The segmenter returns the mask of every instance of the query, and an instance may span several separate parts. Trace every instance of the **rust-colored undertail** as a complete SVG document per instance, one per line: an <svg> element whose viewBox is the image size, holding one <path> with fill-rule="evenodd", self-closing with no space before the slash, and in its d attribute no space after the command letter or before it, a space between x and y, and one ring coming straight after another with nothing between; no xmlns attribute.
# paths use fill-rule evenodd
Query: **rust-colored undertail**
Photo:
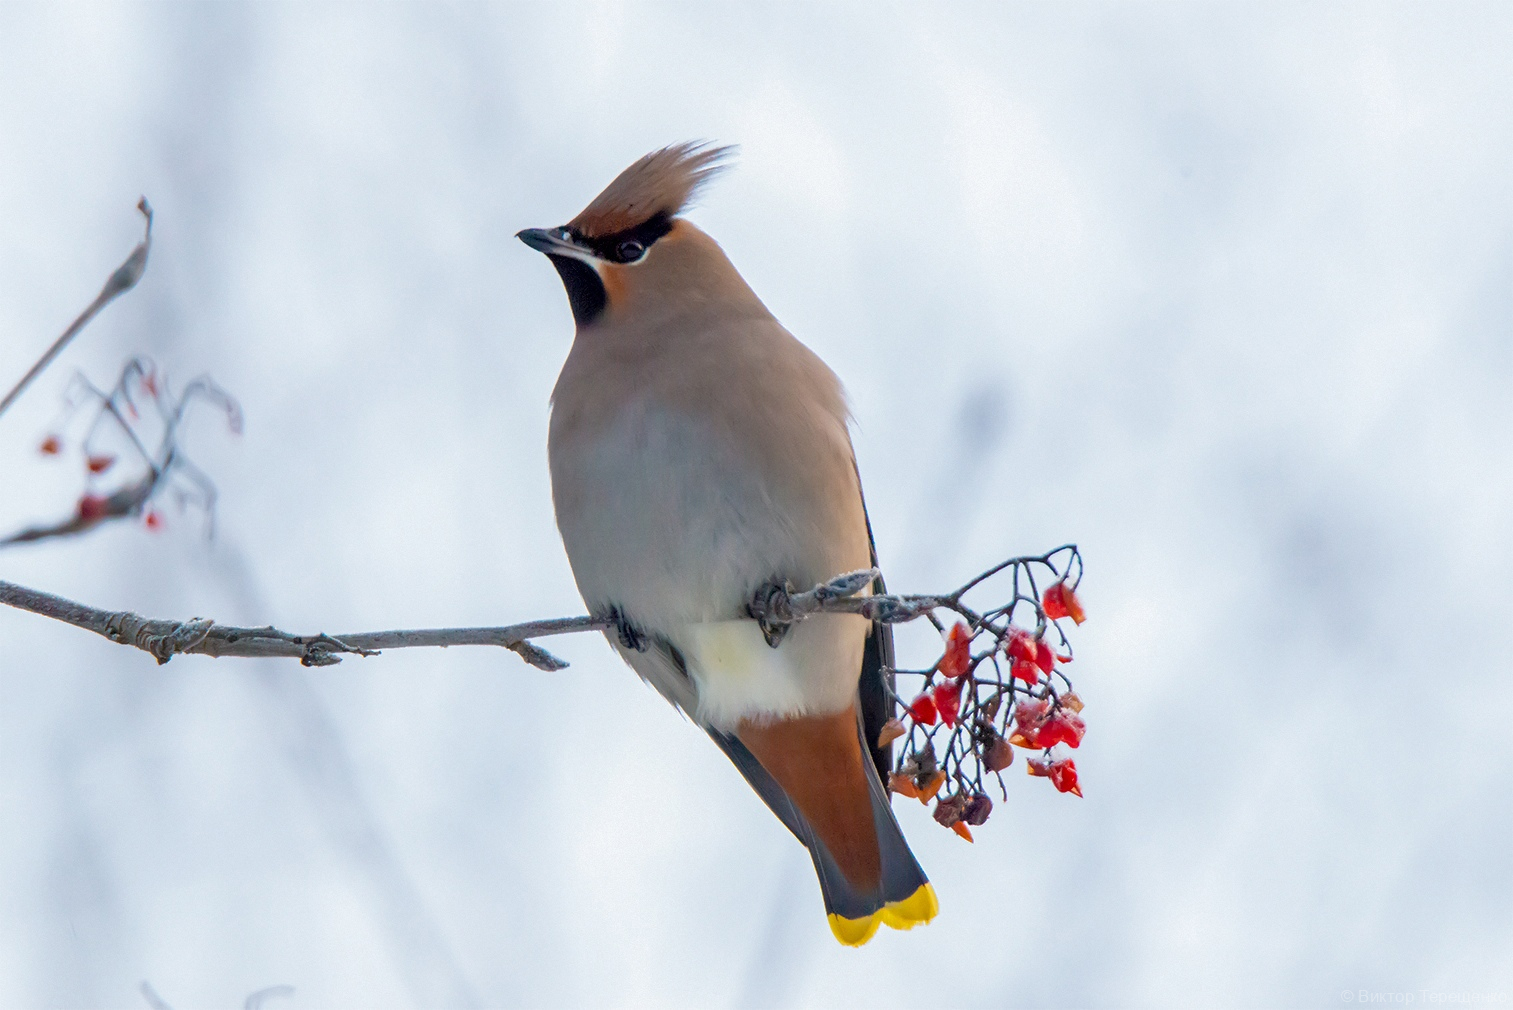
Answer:
<svg viewBox="0 0 1513 1010"><path fill-rule="evenodd" d="M743 723L734 735L709 731L770 808L810 851L822 890L829 923L838 940L849 945L866 944L882 923L901 930L932 919L937 910L936 896L903 837L889 805L887 795L863 748L857 710L854 704L845 711L826 716L802 717L763 724Z"/></svg>
<svg viewBox="0 0 1513 1010"><path fill-rule="evenodd" d="M787 795L827 849L850 884L862 890L876 889L880 881L881 866L870 793L857 730L857 713L854 705L832 715L799 717L762 724L743 723L735 733Z"/></svg>

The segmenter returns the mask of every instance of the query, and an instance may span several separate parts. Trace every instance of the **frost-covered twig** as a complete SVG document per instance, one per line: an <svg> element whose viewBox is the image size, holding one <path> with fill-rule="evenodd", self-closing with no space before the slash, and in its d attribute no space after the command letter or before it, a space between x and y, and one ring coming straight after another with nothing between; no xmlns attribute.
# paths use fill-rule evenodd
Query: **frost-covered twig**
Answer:
<svg viewBox="0 0 1513 1010"><path fill-rule="evenodd" d="M182 621L150 619L128 611L111 612L0 580L0 602L93 632L118 643L146 651L163 663L178 654L249 658L283 657L300 659L305 666L324 666L339 662L341 654L373 655L384 649L470 645L491 645L511 649L532 665L548 671L564 668L567 664L529 642L532 638L603 629L609 624L586 617L542 620L498 627L379 631L333 636L324 634L296 635L269 626L249 628L224 625L203 617Z"/></svg>
<svg viewBox="0 0 1513 1010"><path fill-rule="evenodd" d="M486 645L508 648L534 667L552 672L568 664L531 643L532 639L611 628L613 621L588 616L548 619L494 627L378 631L335 635L295 635L270 626L252 628L223 625L204 617L182 621L150 619L128 611L106 611L0 579L0 603L58 620L150 653L162 663L179 654L197 654L215 657L295 657L308 667L338 663L342 654L372 655L384 649ZM818 613L860 614L887 623L899 623L920 617L932 607L961 608L958 593L945 596L856 596L878 576L874 569L841 575L800 594L773 594L770 613L756 606L753 618L784 626Z"/></svg>

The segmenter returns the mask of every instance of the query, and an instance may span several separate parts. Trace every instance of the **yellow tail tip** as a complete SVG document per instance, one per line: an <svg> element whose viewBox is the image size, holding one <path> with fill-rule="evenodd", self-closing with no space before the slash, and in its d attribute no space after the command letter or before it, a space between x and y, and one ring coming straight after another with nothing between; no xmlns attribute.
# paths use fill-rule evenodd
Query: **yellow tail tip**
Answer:
<svg viewBox="0 0 1513 1010"><path fill-rule="evenodd" d="M845 945L858 947L867 943L875 934L882 923L894 929L906 930L931 921L939 912L938 900L931 884L925 883L906 899L889 903L867 917L852 919L833 913L828 916L829 925L838 941Z"/></svg>

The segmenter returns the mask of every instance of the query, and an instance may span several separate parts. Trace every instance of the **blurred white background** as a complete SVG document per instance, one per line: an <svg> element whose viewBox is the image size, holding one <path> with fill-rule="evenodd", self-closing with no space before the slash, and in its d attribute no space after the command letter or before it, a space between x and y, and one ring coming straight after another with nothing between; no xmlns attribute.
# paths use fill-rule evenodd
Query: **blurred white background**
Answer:
<svg viewBox="0 0 1513 1010"><path fill-rule="evenodd" d="M167 664L16 610L0 612L0 1007L140 1007L144 978L176 1009L231 1007L262 986L293 984L291 1007L634 1006L1335 1006L1345 991L1513 993L1513 686L1508 678L1513 439L1513 9L1487 5L555 5L0 6L0 386L8 387L89 299L139 236L138 195L158 209L154 255L142 285L108 310L0 422L0 531L62 516L81 490L79 468L36 455L73 369L106 383L132 353L152 354L180 383L205 370L241 399L248 421L239 441L203 414L187 448L220 487L219 539L206 544L193 514L0 553L0 577L110 608L329 632L509 621L582 612L552 520L544 447L548 394L572 333L558 278L513 232L564 222L639 154L690 137L741 144L740 160L694 211L784 323L835 367L853 396L857 447L884 568L897 591L943 590L999 558L1077 540L1089 565L1075 674L1088 707L1081 801L1020 774L971 847L902 801L900 818L943 904L935 924L852 951L829 937L808 858L711 744L588 635L548 643L573 666L548 676L490 649L396 652L331 668L186 657ZM910 630L903 658L924 661L932 637Z"/></svg>

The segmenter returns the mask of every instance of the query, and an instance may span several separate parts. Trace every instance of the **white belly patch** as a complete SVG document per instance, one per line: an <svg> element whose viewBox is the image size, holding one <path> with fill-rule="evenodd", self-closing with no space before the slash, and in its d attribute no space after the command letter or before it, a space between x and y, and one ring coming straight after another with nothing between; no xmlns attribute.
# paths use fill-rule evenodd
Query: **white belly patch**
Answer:
<svg viewBox="0 0 1513 1010"><path fill-rule="evenodd" d="M855 697L867 624L859 617L840 615L816 616L792 628L778 648L769 647L756 621L744 619L686 625L676 637L698 689L697 720L728 730L744 719L767 719L834 711L845 707Z"/></svg>

